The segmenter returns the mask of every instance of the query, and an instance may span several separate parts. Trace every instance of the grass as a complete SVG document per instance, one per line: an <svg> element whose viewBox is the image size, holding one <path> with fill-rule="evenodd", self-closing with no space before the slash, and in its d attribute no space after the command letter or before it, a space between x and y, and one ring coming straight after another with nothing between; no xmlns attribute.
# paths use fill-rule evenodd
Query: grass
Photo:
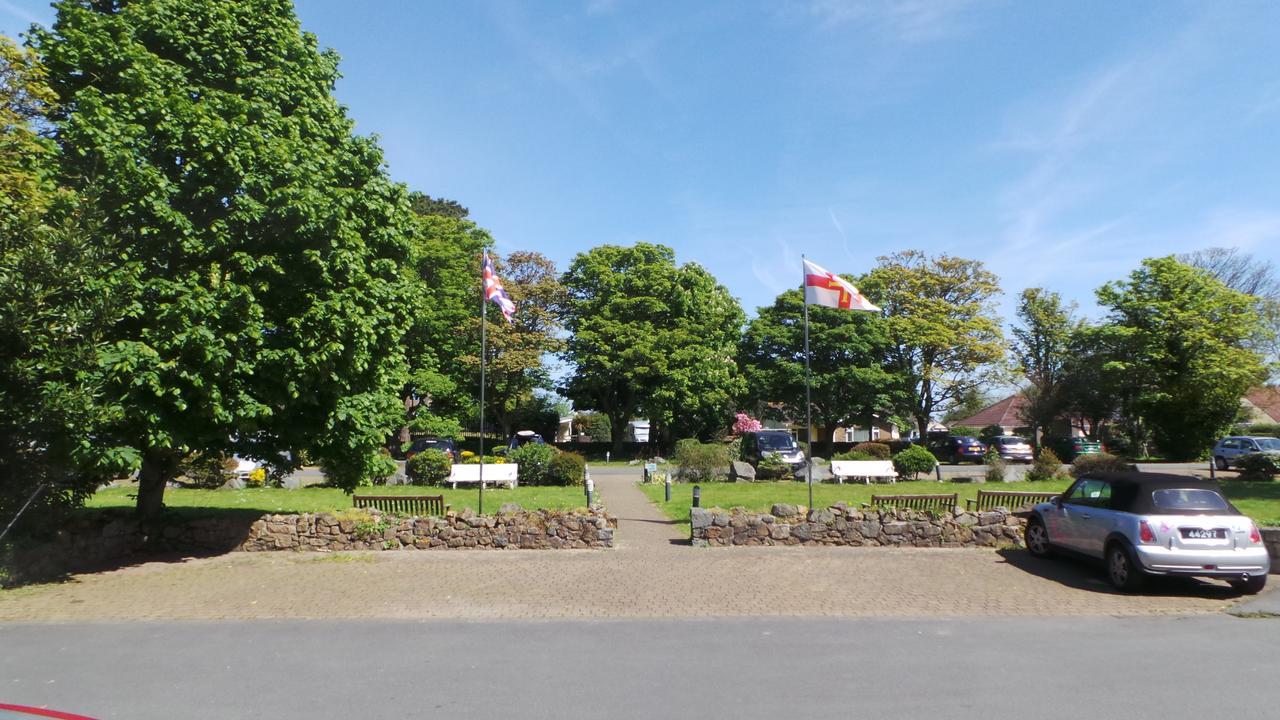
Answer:
<svg viewBox="0 0 1280 720"><path fill-rule="evenodd" d="M1071 481L1001 484L994 486L984 484L917 481L875 485L849 484L814 484L814 506L822 508L841 502L854 506L870 502L871 495L958 493L960 502L976 496L978 490L983 488L1019 491L1058 491L1066 489ZM756 512L767 512L774 503L808 505L807 485L802 482L781 481L757 483L707 483L701 485L701 506L728 508L740 506ZM1280 526L1280 482L1260 482L1229 481L1222 483L1226 496L1244 513L1252 518L1261 526ZM684 533L688 533L692 486L687 484L673 484L671 503L665 502L663 485L654 483L638 485L648 498L671 519L676 521Z"/></svg>
<svg viewBox="0 0 1280 720"><path fill-rule="evenodd" d="M164 499L167 509L198 515L202 511L242 511L260 514L273 513L283 514L332 512L351 508L352 498L337 488L307 487L298 489L252 488L238 490L166 489ZM488 488L484 490L484 510L492 514L503 503L516 503L527 509L569 509L586 506L584 491L577 487L518 487L514 489ZM445 503L458 511L466 508L477 509L478 490L474 488L452 490L448 488L408 486L360 488L359 494L396 495L444 495ZM88 500L86 508L132 508L136 503L136 488L123 487L102 489Z"/></svg>

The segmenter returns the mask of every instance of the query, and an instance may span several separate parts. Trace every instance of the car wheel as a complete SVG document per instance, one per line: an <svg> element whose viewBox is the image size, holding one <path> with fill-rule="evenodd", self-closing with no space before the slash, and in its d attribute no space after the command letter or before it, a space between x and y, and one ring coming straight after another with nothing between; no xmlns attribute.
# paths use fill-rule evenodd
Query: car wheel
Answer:
<svg viewBox="0 0 1280 720"><path fill-rule="evenodd" d="M1024 536L1026 547L1032 556L1040 558L1050 557L1053 553L1044 522L1037 517L1033 517L1028 520L1025 530Z"/></svg>
<svg viewBox="0 0 1280 720"><path fill-rule="evenodd" d="M1217 470L1228 470L1228 463L1224 457L1219 456L1214 458L1215 466Z"/></svg>
<svg viewBox="0 0 1280 720"><path fill-rule="evenodd" d="M1265 588L1267 577L1266 575L1259 575L1255 576L1249 576L1247 580L1230 581L1230 586L1237 592L1242 594L1251 595L1257 594Z"/></svg>
<svg viewBox="0 0 1280 720"><path fill-rule="evenodd" d="M1115 588L1124 592L1135 592L1141 589L1145 579L1132 553L1124 543L1117 541L1108 546L1106 557L1106 566L1108 579Z"/></svg>

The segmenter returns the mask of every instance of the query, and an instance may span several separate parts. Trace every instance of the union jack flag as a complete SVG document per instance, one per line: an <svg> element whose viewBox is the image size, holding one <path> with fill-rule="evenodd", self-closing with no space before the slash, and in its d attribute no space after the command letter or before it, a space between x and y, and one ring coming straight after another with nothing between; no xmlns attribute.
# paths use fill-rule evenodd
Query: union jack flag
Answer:
<svg viewBox="0 0 1280 720"><path fill-rule="evenodd" d="M483 256L482 271L485 299L498 305L504 317L508 322L512 322L512 317L516 308L514 303L503 287L495 271L491 260L485 252Z"/></svg>

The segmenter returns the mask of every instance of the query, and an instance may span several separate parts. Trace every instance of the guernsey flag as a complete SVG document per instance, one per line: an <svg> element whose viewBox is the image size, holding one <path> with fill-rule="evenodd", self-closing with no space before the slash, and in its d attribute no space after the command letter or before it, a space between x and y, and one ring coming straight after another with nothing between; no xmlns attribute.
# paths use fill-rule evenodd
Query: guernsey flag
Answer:
<svg viewBox="0 0 1280 720"><path fill-rule="evenodd" d="M877 312L881 309L874 305L861 294L856 287L844 279L805 259L803 260L805 275L805 303L810 304L843 309Z"/></svg>
<svg viewBox="0 0 1280 720"><path fill-rule="evenodd" d="M482 274L485 299L498 305L503 316L508 322L512 322L512 317L516 308L510 297L503 287L497 276L492 262L485 252L482 263Z"/></svg>

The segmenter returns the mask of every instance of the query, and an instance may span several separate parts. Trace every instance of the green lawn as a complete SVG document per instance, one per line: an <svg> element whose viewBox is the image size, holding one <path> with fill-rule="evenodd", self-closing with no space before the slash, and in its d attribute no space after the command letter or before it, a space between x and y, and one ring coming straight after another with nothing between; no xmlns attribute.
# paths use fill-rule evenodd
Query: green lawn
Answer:
<svg viewBox="0 0 1280 720"><path fill-rule="evenodd" d="M1014 483L993 485L966 483L939 483L932 480L873 485L851 484L814 484L814 503L816 507L826 507L842 501L853 507L868 502L873 494L923 494L958 493L962 505L964 499L976 497L977 491L983 488L1022 491L1060 491L1069 486L1069 482ZM728 508L739 506L758 512L767 512L774 503L808 504L807 486L804 482L781 481L758 483L707 483L701 485L702 506ZM1280 526L1280 483L1229 482L1223 483L1224 492L1239 509L1263 526ZM659 484L640 484L640 489L670 518L678 522L684 533L688 533L692 486L687 484L673 484L671 503L663 502L664 488Z"/></svg>
<svg viewBox="0 0 1280 720"><path fill-rule="evenodd" d="M352 506L351 496L336 488L308 487L297 489L257 488L233 490L166 489L164 499L167 508L189 512L233 510L260 513L314 513L346 509ZM568 509L585 506L585 492L579 487L518 487L514 489L488 488L484 491L484 510L491 514L503 503L516 503L527 509ZM451 490L447 488L403 486L361 488L358 493L372 495L443 495L453 509L476 508L478 492L476 488ZM136 500L136 488L104 488L86 502L88 508L134 507Z"/></svg>

